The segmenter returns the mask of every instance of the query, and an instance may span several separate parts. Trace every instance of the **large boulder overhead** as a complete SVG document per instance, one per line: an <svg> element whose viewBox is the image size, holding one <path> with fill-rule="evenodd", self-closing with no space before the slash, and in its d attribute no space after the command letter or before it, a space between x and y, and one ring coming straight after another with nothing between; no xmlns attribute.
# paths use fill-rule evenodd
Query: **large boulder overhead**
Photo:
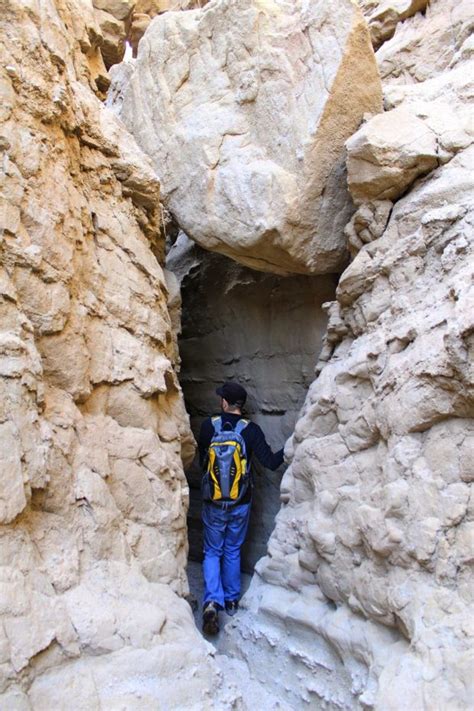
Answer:
<svg viewBox="0 0 474 711"><path fill-rule="evenodd" d="M111 101L143 149L151 156L161 179L164 199L182 229L203 247L225 254L252 268L278 273L322 273L338 271L347 259L343 229L354 209L346 188L344 165L344 143L359 126L365 112L375 113L381 110L381 87L367 28L359 8L349 0L338 0L290 3L279 0L216 0L203 9L182 13L167 13L154 19L141 42L136 62L114 68Z"/></svg>
<svg viewBox="0 0 474 711"><path fill-rule="evenodd" d="M347 142L349 188L358 208L346 230L354 259L340 277L334 302L327 306L329 319L325 344L294 433L285 448L289 465L281 482L282 503L266 556L260 560L236 625L229 635L229 649L245 658L268 690L292 708L312 708L384 711L466 711L472 707L473 591L472 543L474 528L473 468L474 450L474 252L472 174L474 148L468 113L472 84L469 0L432 0L425 14L406 18L376 53L384 78L384 114L373 117Z"/></svg>

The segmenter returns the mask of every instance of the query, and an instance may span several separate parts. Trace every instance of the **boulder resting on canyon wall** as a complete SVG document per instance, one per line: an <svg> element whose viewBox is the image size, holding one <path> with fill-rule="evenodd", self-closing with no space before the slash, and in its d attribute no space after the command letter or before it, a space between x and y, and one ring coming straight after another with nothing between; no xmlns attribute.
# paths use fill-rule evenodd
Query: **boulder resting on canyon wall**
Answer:
<svg viewBox="0 0 474 711"><path fill-rule="evenodd" d="M281 0L219 0L200 10L160 15L152 22L140 44L137 61L113 68L113 88L110 102L154 164L161 181L164 200L181 228L204 248L224 254L252 268L282 274L335 272L344 265L347 255L343 229L354 209L346 188L344 164L344 143L359 126L365 112L377 113L381 108L380 84L367 28L359 7L348 0L286 3Z"/></svg>
<svg viewBox="0 0 474 711"><path fill-rule="evenodd" d="M143 708L166 704L179 708L195 707L195 700L220 694L218 674L208 646L196 632L189 606L182 598L188 590L185 568L187 556L186 519L188 492L182 464L193 456L194 445L175 370L176 351L167 304L168 294L162 267L164 239L160 231L159 182L150 163L121 124L98 100L106 76L100 53L101 36L91 4L80 2L10 2L1 2L2 27L0 101L0 509L0 707L19 710ZM234 699L235 693L224 691L223 704Z"/></svg>
<svg viewBox="0 0 474 711"><path fill-rule="evenodd" d="M472 574L474 522L472 487L474 447L474 247L472 182L473 146L463 120L473 74L466 47L468 2L432 2L425 17L418 15L397 26L393 39L382 45L384 63L390 54L398 70L395 83L384 86L388 118L397 104L409 111L424 103L426 111L412 114L433 131L439 147L438 165L423 178L407 180L405 195L374 202L369 183L364 203L364 183L355 168L352 174L358 191L359 219L351 223L353 261L340 278L336 301L330 308L326 350L285 454L290 464L281 484L282 507L265 557L257 566L257 575L243 603L248 608L228 628L228 648L246 659L261 681L296 709L302 700L331 708L465 710L472 704L473 582ZM379 125L377 116L361 130L376 155ZM405 158L401 147L393 152L393 167L402 172ZM415 56L402 53L397 61L396 48L406 46L409 37ZM451 60L444 42L448 20L451 24ZM436 103L451 102L452 113L436 112ZM412 82L413 67L423 67L423 81ZM349 158L361 145L355 137L348 142ZM463 131L442 129L452 119ZM383 160L377 169L380 179L387 177Z"/></svg>
<svg viewBox="0 0 474 711"><path fill-rule="evenodd" d="M361 7L368 22L370 32L374 48L378 49L381 44L392 37L399 23L419 12L426 10L429 0L357 0Z"/></svg>
<svg viewBox="0 0 474 711"><path fill-rule="evenodd" d="M135 0L133 12L130 23L129 38L133 52L133 56L136 57L138 49L138 45L146 30L154 17L159 14L170 11L188 10L202 7L207 4L208 0Z"/></svg>

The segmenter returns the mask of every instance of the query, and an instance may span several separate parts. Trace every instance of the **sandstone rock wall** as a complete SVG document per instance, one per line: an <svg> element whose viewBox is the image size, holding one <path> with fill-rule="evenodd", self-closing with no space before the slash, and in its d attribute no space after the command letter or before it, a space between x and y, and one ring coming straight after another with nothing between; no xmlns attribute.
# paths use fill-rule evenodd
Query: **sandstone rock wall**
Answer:
<svg viewBox="0 0 474 711"><path fill-rule="evenodd" d="M151 158L160 176L165 202L183 231L205 248L225 254L252 268L275 273L333 273L345 265L347 254L343 228L354 210L345 185L344 142L359 127L363 114L381 110L380 84L367 27L357 6L348 0L286 3L282 0L218 0L199 10L182 13L166 13L155 19L142 40L136 62L114 68L110 102Z"/></svg>
<svg viewBox="0 0 474 711"><path fill-rule="evenodd" d="M211 690L219 698L217 674L206 643L198 636L186 601L186 514L188 494L182 463L193 457L194 446L175 371L176 352L167 305L168 293L162 268L163 242L160 232L159 182L149 161L98 98L108 83L100 53L101 35L90 3L18 2L1 2L2 17L0 131L0 576L0 708L10 710L153 708L169 703L174 708L194 707L198 697L205 708Z"/></svg>
<svg viewBox="0 0 474 711"><path fill-rule="evenodd" d="M349 186L359 207L347 230L354 259L339 281L336 303L332 304L321 373L311 387L286 452L290 465L281 484L282 508L265 557L257 566L258 573L246 597L247 610L229 629L229 650L247 659L259 679L295 709L303 699L316 708L437 709L468 709L472 702L472 546L474 522L472 503L474 408L474 323L472 193L469 174L472 164L472 138L465 117L473 76L469 55L470 11L467 3L433 1L427 11L398 25L393 37L376 54L387 82L384 88L386 112L370 120L347 142Z"/></svg>
<svg viewBox="0 0 474 711"><path fill-rule="evenodd" d="M139 42L145 33L153 18L157 15L168 11L189 10L203 7L207 4L208 0L137 0L134 6L130 24L129 37L133 52L133 57L137 56Z"/></svg>
<svg viewBox="0 0 474 711"><path fill-rule="evenodd" d="M124 0L3 2L0 84L0 473L0 706L10 709L223 708L252 707L252 700L235 688L231 679L253 673L248 689L264 688L269 708L424 709L467 709L471 700L472 599L473 351L471 132L467 103L472 93L472 24L469 2L361 2L370 24L384 86L384 113L379 114L380 92L366 26L352 3L215 0L206 10L157 17L141 44L137 62L116 72L115 98L153 164L100 102L110 85L105 66L117 60L134 4ZM185 518L188 494L182 463L191 461L194 447L176 375L179 295L175 276L164 273L157 165L164 180L166 202L179 222L198 242L266 272L328 272L345 264L347 244L353 260L340 279L318 368L285 454L290 464L281 486L282 508L270 543L244 604L246 608L227 628L227 651L235 658L212 661L213 649L197 635L187 602ZM299 317L309 310L294 279L284 293L280 279L227 266L228 302L239 313L249 295L268 293L280 320L290 318L282 293L299 299ZM241 375L251 361L196 363L194 344L186 343L192 307L185 316L183 363L197 397L196 415L208 410L214 383L196 383L195 367L211 380ZM207 305L207 276L223 257L201 258L199 271L186 277L201 312L220 313ZM287 349L283 347L266 391L254 390L258 402L274 408ZM314 324L306 356L316 356L321 334ZM198 334L207 349L217 336L200 322ZM307 374L291 386L296 407ZM319 285L313 293L305 281L319 320ZM268 430L272 415L262 409L257 416ZM346 150L350 200L344 187ZM228 336L221 347L241 347ZM299 336L292 357L304 349Z"/></svg>
<svg viewBox="0 0 474 711"><path fill-rule="evenodd" d="M314 277L304 276L280 277L250 270L222 256L204 251L182 234L167 256L167 266L180 278L183 306L182 332L179 342L181 365L180 379L193 430L197 438L202 419L219 410L219 400L215 393L216 387L226 380L236 380L244 385L249 393L245 413L261 426L275 452L280 449L291 433L308 388L314 377L314 370L321 348L328 318L321 304L333 300L337 278L333 275ZM243 552L244 569L251 573L256 562L264 553L280 504L279 489L283 468L276 472L265 471L255 463L257 471L249 537ZM202 551L200 517L200 471L197 463L186 472L191 488L190 515L188 521L191 556L200 558Z"/></svg>

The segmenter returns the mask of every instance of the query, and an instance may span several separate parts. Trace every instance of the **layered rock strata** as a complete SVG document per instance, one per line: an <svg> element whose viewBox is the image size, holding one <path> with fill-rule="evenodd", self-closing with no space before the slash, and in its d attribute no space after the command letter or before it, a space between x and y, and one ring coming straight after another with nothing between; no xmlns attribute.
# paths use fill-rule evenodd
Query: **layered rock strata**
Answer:
<svg viewBox="0 0 474 711"><path fill-rule="evenodd" d="M347 256L343 229L354 209L346 188L344 164L344 143L359 126L364 113L381 110L380 84L367 28L358 6L348 0L288 3L281 0L220 0L201 9L184 13L166 13L155 19L140 44L137 61L114 68L111 103L152 160L161 180L164 200L181 228L203 247L226 255L251 268L276 273L332 273L343 267Z"/></svg>
<svg viewBox="0 0 474 711"><path fill-rule="evenodd" d="M186 604L186 515L188 491L181 463L193 457L194 446L175 370L175 352L162 259L164 242L160 232L159 182L150 163L114 116L99 102L106 76L100 53L101 33L88 3L23 2L2 2L0 173L0 575L0 707L11 710L148 708L166 705L176 708L194 708L197 697L205 708L211 693L226 706L236 693L218 690L218 674Z"/></svg>
<svg viewBox="0 0 474 711"><path fill-rule="evenodd" d="M281 448L291 433L308 388L314 377L314 368L320 352L328 318L321 305L334 299L336 278L333 274L316 278L307 276L280 277L250 270L220 255L205 252L182 234L167 256L167 267L175 273L180 281L183 305L182 332L179 343L182 362L180 378L193 431L197 437L203 417L218 411L219 402L214 389L226 380L236 380L245 386L249 395L245 413L261 426L275 452ZM243 566L250 573L257 560L265 553L267 540L274 526L274 518L280 507L279 488L283 470L275 472L260 469L255 462L256 472L251 524L248 541L243 550ZM191 489L189 528L190 553L194 557L201 557L200 498L199 494L200 470L196 463L187 473Z"/></svg>
<svg viewBox="0 0 474 711"><path fill-rule="evenodd" d="M247 609L229 630L228 649L248 660L257 677L292 708L300 708L301 699L317 708L436 709L468 709L472 701L472 549L474 518L472 491L474 444L474 294L471 168L473 156L472 139L465 118L473 74L469 54L469 3L432 2L425 16L418 15L399 25L392 39L379 49L381 67L393 67L385 91L387 112L369 121L347 144L349 182L359 209L348 228L354 259L339 281L336 302L330 307L328 331L318 379L311 386L285 455L290 463L281 485L282 507L267 551L245 601ZM444 44L447 31L451 38L449 48ZM367 172L357 162L367 160Z"/></svg>

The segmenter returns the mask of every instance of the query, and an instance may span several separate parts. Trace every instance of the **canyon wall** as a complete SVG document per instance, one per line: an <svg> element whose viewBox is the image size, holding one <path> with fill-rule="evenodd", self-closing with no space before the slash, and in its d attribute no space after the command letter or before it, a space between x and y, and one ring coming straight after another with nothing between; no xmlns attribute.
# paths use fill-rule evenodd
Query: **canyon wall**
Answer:
<svg viewBox="0 0 474 711"><path fill-rule="evenodd" d="M111 96L116 108L162 176L165 203L182 229L201 245L262 271L320 273L344 268L346 247L353 260L342 274L330 312L327 335L314 380L285 453L289 466L281 486L282 507L267 550L243 604L246 610L227 626L227 653L246 660L255 677L288 708L300 708L303 701L317 708L467 708L470 697L470 626L472 542L472 500L469 487L472 476L472 238L469 185L472 135L467 102L472 93L471 14L468 2L362 2L383 83L383 114L364 23L354 5L323 3L236 2L212 2L204 11L156 19L140 45L137 62L114 70ZM281 61L287 54L294 60L284 82ZM336 30L329 15L342 18Z"/></svg>
<svg viewBox="0 0 474 711"><path fill-rule="evenodd" d="M472 94L472 13L467 0L383 0L339 1L213 0L203 9L150 17L169 8L159 1L2 0L0 276L0 707L20 711L172 708L363 709L467 709L471 699L472 602L473 356L472 196L469 192L473 142L467 102ZM249 413L263 426L275 448L291 430L307 386L308 392L286 451L288 467L277 495L277 477L267 476L255 509L261 520L247 559L249 566L260 551L281 496L276 527L239 613L226 628L224 658L196 632L188 603L186 519L189 492L182 468L193 460L194 443L178 380L179 280L183 294L182 379L194 427L213 406L215 385L225 377L241 378L250 392ZM135 61L113 68L109 103L135 136L103 104L110 82L106 68L120 60L136 13L147 28ZM167 211L181 228L212 255L180 238L164 271ZM343 271L334 299L334 271Z"/></svg>
<svg viewBox="0 0 474 711"><path fill-rule="evenodd" d="M472 13L468 2L432 2L426 11L398 25L392 37L376 53L384 82L385 112L371 119L348 141L348 184L358 209L346 230L353 260L341 277L329 319L325 353L285 453L289 465L281 487L282 506L273 535L243 605L247 608L228 628L228 652L245 657L258 679L294 709L304 700L314 708L439 709L468 709L472 703L472 578L474 515L471 483L474 477L474 316L472 198L472 126L468 120L467 102L472 94Z"/></svg>
<svg viewBox="0 0 474 711"><path fill-rule="evenodd" d="M194 445L175 369L176 354L163 267L164 239L160 230L159 182L151 165L122 126L99 100L109 83L100 52L102 37L91 5L85 2L1 2L2 26L0 220L0 708L10 710L153 708L169 704L174 708L195 708L196 699L222 698L224 707L236 694L221 688L211 649L198 634L186 600L186 517L188 490L182 465L193 457Z"/></svg>

